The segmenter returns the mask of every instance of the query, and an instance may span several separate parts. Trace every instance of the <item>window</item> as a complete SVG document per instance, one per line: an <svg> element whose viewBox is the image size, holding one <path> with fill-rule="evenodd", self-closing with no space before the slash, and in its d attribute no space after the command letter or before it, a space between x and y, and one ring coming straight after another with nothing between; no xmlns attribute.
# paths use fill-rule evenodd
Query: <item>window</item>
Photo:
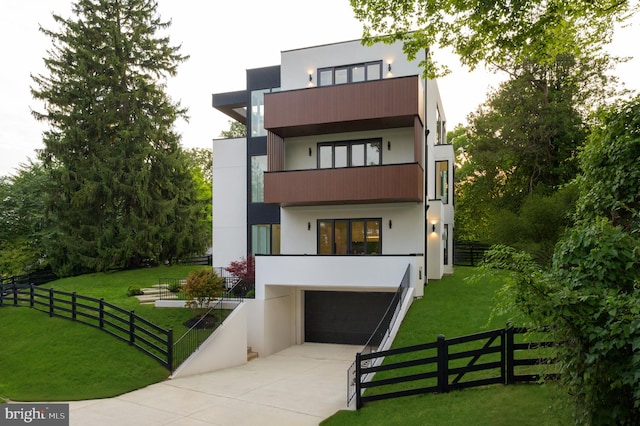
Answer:
<svg viewBox="0 0 640 426"><path fill-rule="evenodd" d="M280 254L280 224L258 224L251 226L251 250L252 254Z"/></svg>
<svg viewBox="0 0 640 426"><path fill-rule="evenodd" d="M347 141L324 143L318 144L318 168L322 169L331 168L353 167L364 166L374 166L382 164L382 150L381 148L382 144L381 139L376 139L372 140L365 140Z"/></svg>
<svg viewBox="0 0 640 426"><path fill-rule="evenodd" d="M435 180L435 198L442 200L443 204L448 204L448 193L449 189L448 170L448 161L436 161L435 164L436 173Z"/></svg>
<svg viewBox="0 0 640 426"><path fill-rule="evenodd" d="M329 219L329 220L318 220L318 254L333 255L350 255L381 254L381 219Z"/></svg>
<svg viewBox="0 0 640 426"><path fill-rule="evenodd" d="M264 94L267 93L276 92L280 90L279 88L269 88L265 89L255 90L251 92L251 137L266 136L266 131L264 128Z"/></svg>
<svg viewBox="0 0 640 426"><path fill-rule="evenodd" d="M436 137L435 144L438 145L443 144L447 144L446 135L446 123L442 119L440 112L439 106L436 106Z"/></svg>
<svg viewBox="0 0 640 426"><path fill-rule="evenodd" d="M371 62L342 66L318 69L318 78L319 86L327 86L375 80L380 80L382 73L382 61Z"/></svg>
<svg viewBox="0 0 640 426"><path fill-rule="evenodd" d="M267 169L267 155L261 155L259 156L251 156L251 202L264 202L264 173Z"/></svg>

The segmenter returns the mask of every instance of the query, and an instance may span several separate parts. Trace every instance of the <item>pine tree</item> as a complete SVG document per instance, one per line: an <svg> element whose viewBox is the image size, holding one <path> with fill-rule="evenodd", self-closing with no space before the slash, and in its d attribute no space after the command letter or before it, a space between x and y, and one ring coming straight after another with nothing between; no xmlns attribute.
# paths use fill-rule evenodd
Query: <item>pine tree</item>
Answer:
<svg viewBox="0 0 640 426"><path fill-rule="evenodd" d="M162 21L157 13L157 2L150 0L78 0L72 7L74 17L66 19L54 13L54 20L60 26L58 31L41 28L42 32L52 39L53 45L44 61L48 74L32 76L35 85L31 93L45 104L44 112L34 112L34 116L50 126L43 136L44 147L40 155L49 177L47 215L54 232L47 245L49 260L57 273L63 275L137 266L146 260L165 261L200 252L206 245L199 203L188 160L180 145L180 138L173 126L176 119L185 116L187 111L165 93L166 79L176 74L178 65L186 59L162 32L168 29L170 22Z"/></svg>

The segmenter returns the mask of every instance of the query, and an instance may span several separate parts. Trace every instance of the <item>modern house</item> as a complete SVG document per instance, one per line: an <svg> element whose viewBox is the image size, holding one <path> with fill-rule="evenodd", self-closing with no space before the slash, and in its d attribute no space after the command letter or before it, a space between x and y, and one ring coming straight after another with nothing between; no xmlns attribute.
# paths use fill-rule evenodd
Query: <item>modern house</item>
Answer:
<svg viewBox="0 0 640 426"><path fill-rule="evenodd" d="M424 79L419 64L427 54L408 62L400 44L365 46L358 40L281 52L281 65L247 70L246 89L212 95L213 107L247 126L247 138L221 139L213 141L213 266L224 267L248 254L256 255L256 295L248 315L248 344L265 356L295 344L314 342L364 344L379 322L402 280L409 286L404 306L421 297L427 281L453 272L452 235L454 220L452 177L454 164L453 147L446 143L445 116L436 81Z"/></svg>

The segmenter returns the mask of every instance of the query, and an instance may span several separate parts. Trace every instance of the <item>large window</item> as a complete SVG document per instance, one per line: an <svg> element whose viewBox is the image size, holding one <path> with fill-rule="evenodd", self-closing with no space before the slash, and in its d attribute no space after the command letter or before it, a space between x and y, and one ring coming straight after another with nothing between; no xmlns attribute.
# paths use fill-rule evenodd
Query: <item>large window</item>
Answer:
<svg viewBox="0 0 640 426"><path fill-rule="evenodd" d="M319 86L326 86L368 81L381 79L382 71L382 61L371 62L318 69L318 78Z"/></svg>
<svg viewBox="0 0 640 426"><path fill-rule="evenodd" d="M444 204L448 203L449 184L448 173L448 161L436 161L435 164L436 173L435 180L435 198L441 200Z"/></svg>
<svg viewBox="0 0 640 426"><path fill-rule="evenodd" d="M318 254L343 255L381 254L381 219L328 219L318 221Z"/></svg>
<svg viewBox="0 0 640 426"><path fill-rule="evenodd" d="M255 90L251 92L251 137L266 136L266 131L264 128L264 97L265 93L278 92L281 88L269 88L265 89Z"/></svg>
<svg viewBox="0 0 640 426"><path fill-rule="evenodd" d="M374 139L372 140L364 140L322 143L318 144L318 168L324 169L329 168L354 167L363 166L374 166L382 164L382 147L381 139Z"/></svg>
<svg viewBox="0 0 640 426"><path fill-rule="evenodd" d="M258 224L251 226L251 250L252 254L280 254L280 224Z"/></svg>
<svg viewBox="0 0 640 426"><path fill-rule="evenodd" d="M264 202L264 173L267 168L267 155L261 155L259 156L251 156L251 202Z"/></svg>

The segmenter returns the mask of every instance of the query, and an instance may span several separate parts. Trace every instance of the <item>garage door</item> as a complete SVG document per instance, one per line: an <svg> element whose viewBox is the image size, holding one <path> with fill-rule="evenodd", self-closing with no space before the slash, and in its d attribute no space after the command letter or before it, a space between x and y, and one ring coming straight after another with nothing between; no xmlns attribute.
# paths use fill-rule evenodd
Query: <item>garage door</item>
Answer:
<svg viewBox="0 0 640 426"><path fill-rule="evenodd" d="M320 291L305 291L305 341L310 342L345 344L364 345L382 318L395 294L387 292L342 292Z"/></svg>

